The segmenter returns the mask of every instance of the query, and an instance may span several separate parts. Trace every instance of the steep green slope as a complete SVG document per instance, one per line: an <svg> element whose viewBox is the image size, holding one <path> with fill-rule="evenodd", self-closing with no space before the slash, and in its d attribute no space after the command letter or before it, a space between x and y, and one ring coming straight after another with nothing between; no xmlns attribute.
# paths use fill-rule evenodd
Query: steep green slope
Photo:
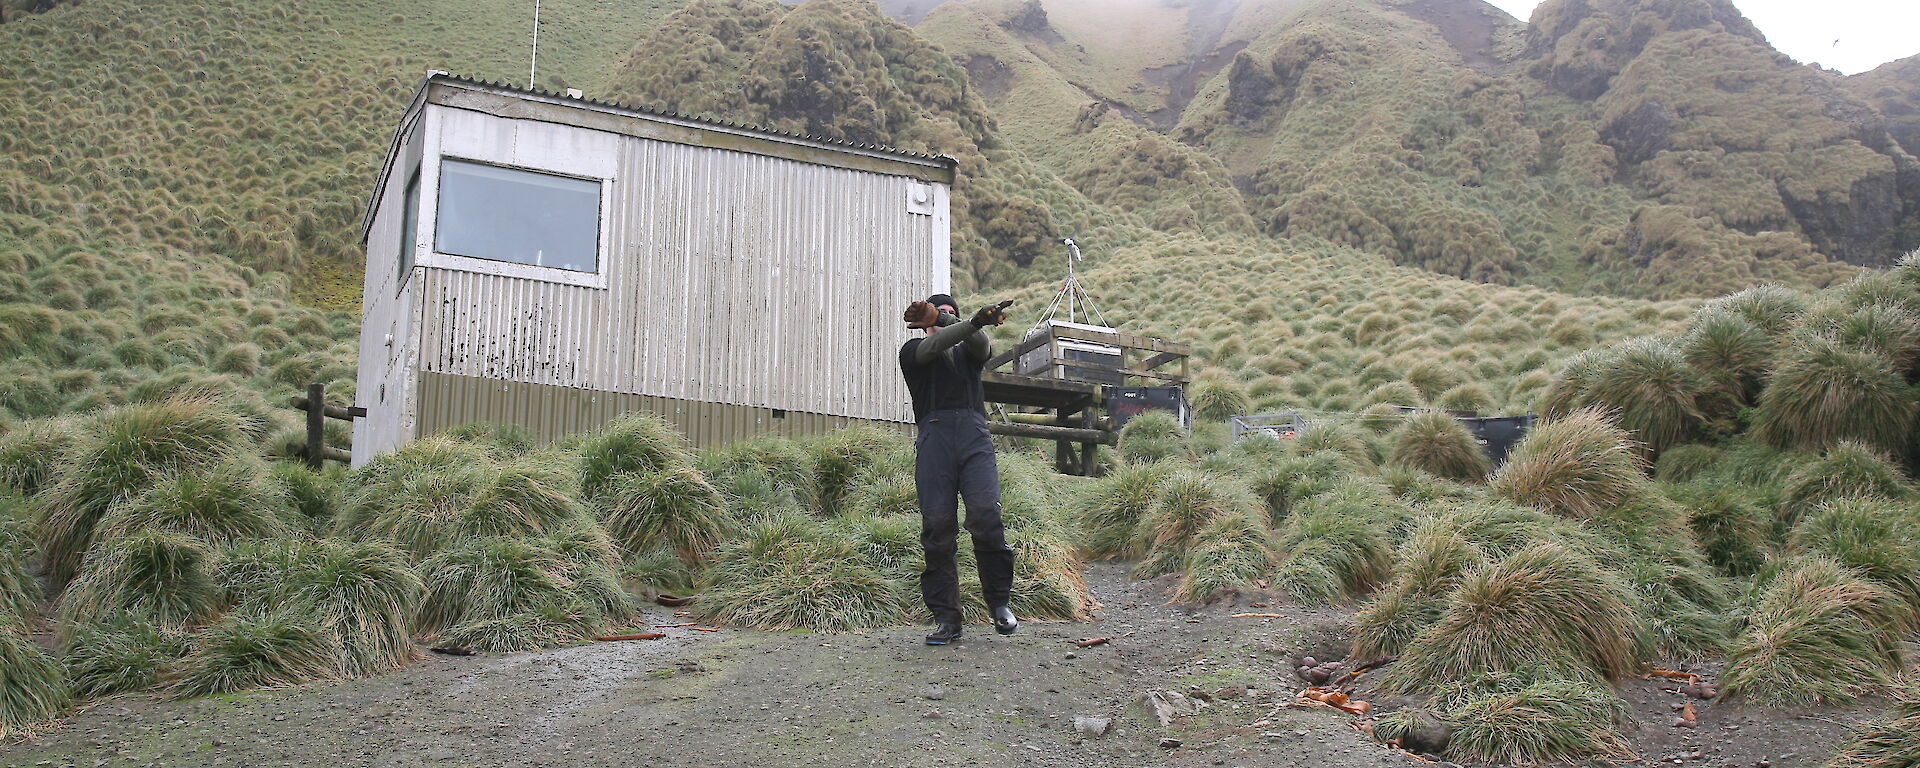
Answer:
<svg viewBox="0 0 1920 768"><path fill-rule="evenodd" d="M327 382L337 397L351 399L361 253L358 236L361 207L394 122L422 71L432 66L500 78L525 77L523 39L532 19L519 2L425 3L404 11L348 0L288 4L218 3L191 6L99 0L9 19L0 29L0 432L14 418L60 415L196 389L228 393L257 415L277 421L292 413L267 402L311 381ZM598 83L638 31L662 16L662 2L598 3L558 0L545 4L541 78L550 86Z"/></svg>
<svg viewBox="0 0 1920 768"><path fill-rule="evenodd" d="M1887 124L1869 102L1833 85L1831 74L1797 65L1769 49L1740 14L1724 1L1549 3L1528 27L1477 0L1330 0L1186 4L1184 24L1172 8L1104 4L1096 14L1069 0L968 0L939 7L917 27L968 66L1010 137L1075 183L1142 154L1216 192L1192 196L1150 223L1226 225L1248 214L1259 229L1278 236L1313 235L1469 279L1654 297L1713 295L1768 281L1820 287L1852 273L1848 264L1884 264L1916 244L1908 232L1920 215L1908 154L1887 136ZM1174 149L1126 129L1092 142L1075 140L1103 122L1126 121L1154 133L1166 128L1172 110ZM1128 85L1087 74L1092 66L1136 49L1139 75ZM1186 45L1134 46L1129 30L1153 28ZM1167 190L1123 180L1134 196L1164 202ZM1902 74L1884 73L1879 90L1903 85Z"/></svg>
<svg viewBox="0 0 1920 768"><path fill-rule="evenodd" d="M108 240L159 244L222 257L259 269L285 269L317 277L305 286L313 301L343 307L357 304L358 221L373 172L408 93L428 67L524 82L532 11L526 3L495 0L472 3L430 2L401 7L355 2L161 4L97 0L15 19L0 27L0 230L31 240L62 243ZM545 5L540 77L545 86L597 85L635 36L676 3L665 0L556 0Z"/></svg>
<svg viewBox="0 0 1920 768"><path fill-rule="evenodd" d="M1080 273L1083 284L1104 304L1106 318L1133 332L1192 343L1199 377L1207 387L1224 386L1247 394L1249 413L1304 407L1349 412L1394 405L1444 407L1494 413L1521 413L1533 410L1562 361L1598 342L1672 331L1691 313L1692 303L1570 296L1536 288L1498 286L1459 280L1389 263L1385 258L1331 245L1275 244L1255 236L1159 235L1113 253L1090 257L1094 265ZM1017 299L1011 327L999 342L1010 345L1025 322L1042 312L1056 286L1038 285L990 297Z"/></svg>
<svg viewBox="0 0 1920 768"><path fill-rule="evenodd" d="M616 99L822 136L951 155L961 162L953 197L955 281L962 287L1009 283L1032 277L1019 271L1045 252L1049 240L1114 218L1017 152L1002 147L991 116L962 71L947 55L864 0L816 0L791 9L772 0L695 0L636 45L609 87Z"/></svg>
<svg viewBox="0 0 1920 768"><path fill-rule="evenodd" d="M1245 211L1221 215L1237 197L1225 167L1211 156L1111 113L1023 116L1006 130L1047 141L1006 139L987 109L1069 98L1075 88L1019 41L1031 3L975 4L941 9L923 27L972 34L940 49L862 2L821 0L790 9L767 0L696 0L639 42L614 82L615 94L635 101L859 141L875 141L958 155L964 172L956 193L956 283L1020 299L1016 320L1031 317L1046 305L1055 284L1034 278L1058 272L1060 227L1074 224L1091 257L1086 282L1110 304L1110 319L1134 331L1191 341L1210 385L1246 390L1254 407L1310 406L1342 411L1392 403L1497 410L1527 410L1561 358L1595 341L1653 332L1684 316L1686 306L1558 296L1546 291L1474 284L1414 270L1314 237L1278 242L1260 234ZM1009 73L1004 83L982 87L972 56L989 50ZM1008 219L1002 194L1033 202L1032 219ZM1002 271L1008 260L1034 263L1021 272Z"/></svg>
<svg viewBox="0 0 1920 768"><path fill-rule="evenodd" d="M1871 106L1848 95L1827 73L1796 64L1767 45L1763 37L1726 0L1703 0L1669 5L1619 1L1595 3L1551 2L1539 9L1528 35L1528 72L1548 85L1577 99L1591 98L1601 141L1614 150L1618 173L1638 191L1663 206L1679 206L1687 215L1709 217L1734 236L1779 232L1796 234L1800 249L1846 263L1885 266L1916 244L1894 236L1903 221L1920 218L1920 198L1901 195L1901 176L1920 171L1920 166L1889 137L1885 121ZM1634 246L1634 224L1623 234L1616 254L1638 261L1684 262L1699 257L1696 253Z"/></svg>

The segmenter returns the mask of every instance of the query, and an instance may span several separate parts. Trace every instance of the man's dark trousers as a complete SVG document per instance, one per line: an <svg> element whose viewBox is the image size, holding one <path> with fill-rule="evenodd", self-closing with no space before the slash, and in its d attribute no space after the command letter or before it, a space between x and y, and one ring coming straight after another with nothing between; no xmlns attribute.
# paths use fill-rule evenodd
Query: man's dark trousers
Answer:
<svg viewBox="0 0 1920 768"><path fill-rule="evenodd" d="M975 551L983 595L989 606L1003 605L1009 600L1013 577L1013 550L1007 545L1001 514L995 457L984 414L972 409L934 410L920 423L917 440L916 485L922 519L922 541L926 562L921 578L922 597L938 623L962 623L956 566L958 496L965 499L966 525Z"/></svg>

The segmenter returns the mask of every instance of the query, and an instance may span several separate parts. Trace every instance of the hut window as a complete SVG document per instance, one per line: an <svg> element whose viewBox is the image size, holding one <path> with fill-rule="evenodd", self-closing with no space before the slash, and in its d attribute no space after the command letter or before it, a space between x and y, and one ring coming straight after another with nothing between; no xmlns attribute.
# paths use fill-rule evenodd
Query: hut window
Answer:
<svg viewBox="0 0 1920 768"><path fill-rule="evenodd" d="M445 158L441 167L436 225L436 252L452 255L589 273L598 271L601 183L594 181Z"/></svg>
<svg viewBox="0 0 1920 768"><path fill-rule="evenodd" d="M397 284L404 286L415 263L415 253L417 236L420 174L417 168L408 182L404 196L403 227Z"/></svg>

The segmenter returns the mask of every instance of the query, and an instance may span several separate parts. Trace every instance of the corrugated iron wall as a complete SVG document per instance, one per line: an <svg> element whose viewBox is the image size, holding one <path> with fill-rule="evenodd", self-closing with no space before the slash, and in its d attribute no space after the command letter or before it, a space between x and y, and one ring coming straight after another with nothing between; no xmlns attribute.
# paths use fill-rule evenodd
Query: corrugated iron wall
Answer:
<svg viewBox="0 0 1920 768"><path fill-rule="evenodd" d="M719 446L756 435L772 433L796 438L862 424L872 424L906 431L907 425L809 413L789 412L779 418L772 409L698 402L634 394L595 392L559 386L482 379L472 377L429 373L420 376L418 427L422 438L478 420L527 425L544 444L569 435L592 431L622 414L637 411L651 412L668 420L698 448Z"/></svg>
<svg viewBox="0 0 1920 768"><path fill-rule="evenodd" d="M884 421L909 421L910 411L896 363L897 347L908 338L897 320L899 306L946 286L948 259L945 189L933 216L908 212L908 195L925 184L910 178L624 136L606 215L611 216L606 289L435 268L423 269L421 375L443 374ZM430 404L423 384L419 408L423 435Z"/></svg>
<svg viewBox="0 0 1920 768"><path fill-rule="evenodd" d="M362 329L359 345L354 404L367 407L374 417L355 421L352 448L355 464L391 450L411 439L410 403L406 399L414 390L410 377L417 355L419 338L414 321L417 314L417 281L403 282L399 269L407 185L420 161L423 141L419 121L404 123L396 136L394 172L385 179L377 210L372 211L367 241L367 270L363 287Z"/></svg>

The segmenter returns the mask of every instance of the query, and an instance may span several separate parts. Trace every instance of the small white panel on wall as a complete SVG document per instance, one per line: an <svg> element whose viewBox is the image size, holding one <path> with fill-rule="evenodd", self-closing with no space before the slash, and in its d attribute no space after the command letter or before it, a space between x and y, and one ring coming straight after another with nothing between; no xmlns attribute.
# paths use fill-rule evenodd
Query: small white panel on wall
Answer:
<svg viewBox="0 0 1920 768"><path fill-rule="evenodd" d="M907 184L906 195L906 210L912 214L930 216L934 215L936 204L936 197L933 185L915 182Z"/></svg>

